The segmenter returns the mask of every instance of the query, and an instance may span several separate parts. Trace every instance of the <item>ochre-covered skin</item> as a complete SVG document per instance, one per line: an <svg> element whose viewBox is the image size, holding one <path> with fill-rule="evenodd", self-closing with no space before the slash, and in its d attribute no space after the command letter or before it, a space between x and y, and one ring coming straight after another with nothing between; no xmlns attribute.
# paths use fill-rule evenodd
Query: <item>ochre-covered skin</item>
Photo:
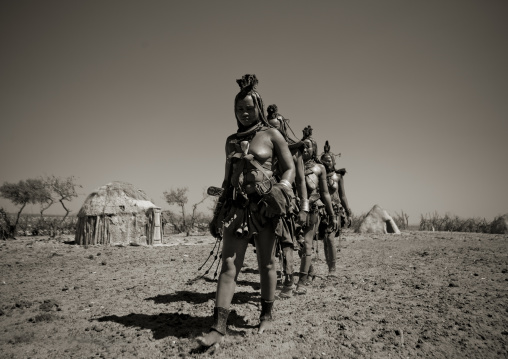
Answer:
<svg viewBox="0 0 508 359"><path fill-rule="evenodd" d="M225 220L223 228L222 266L218 280L216 296L216 307L221 308L220 312L225 313L229 308L235 291L237 278L243 265L246 249L253 239L255 244L261 284L261 300L265 303L271 303L270 310L274 300L277 280L276 270L275 247L276 239L275 232L278 219L269 207L260 203L260 192L255 187L272 177L276 166L280 171L280 185L293 182L295 177L295 165L286 140L278 130L270 127L266 121L261 96L253 89L258 80L254 77L255 83L248 84L254 75L246 75L238 82L243 90L235 97L235 115L239 132L227 138L225 147L226 163L223 183L224 195L219 200L224 207L229 206L229 215L236 214L228 224ZM209 333L198 339L199 344L210 346L220 342L224 336L213 328ZM246 232L241 228L242 233L248 233L248 236L237 236L238 231L235 220L239 216L245 217ZM260 318L259 333L267 329L272 317L264 312ZM220 233L219 228L223 223L216 223L216 209L210 230L213 235ZM252 161L256 161L262 169L256 168ZM220 315L216 320L226 321ZM242 218L240 226L244 226Z"/></svg>
<svg viewBox="0 0 508 359"><path fill-rule="evenodd" d="M300 278L297 289L297 292L304 294L306 291L308 277L312 262L312 242L316 233L319 223L318 204L320 200L331 220L333 229L336 230L338 225L337 219L334 215L333 207L327 184L326 170L324 166L316 161L316 153L317 145L309 136L305 136L303 140L305 146L303 152L303 159L305 167L305 178L307 190L307 195L309 199L311 208L307 222L302 231L304 243L304 250L301 258L300 273Z"/></svg>
<svg viewBox="0 0 508 359"><path fill-rule="evenodd" d="M309 210L307 188L305 177L305 168L303 158L303 143L289 138L288 129L288 120L278 113L276 104L268 106L268 121L269 125L279 130L290 146L295 166L295 179L294 186L299 205L298 212L291 217L286 217L285 220L289 221L288 225L294 228L297 226L303 227L306 223ZM293 232L291 238L279 238L282 249L284 281L284 285L278 297L282 299L286 299L293 296L294 286L294 249L298 246L297 241Z"/></svg>
<svg viewBox="0 0 508 359"><path fill-rule="evenodd" d="M335 237L340 234L341 219L340 217L343 210L346 216L346 225L350 223L350 214L351 214L345 194L343 176L340 172L336 171L334 155L329 152L330 147L327 140L325 147L325 151L320 159L326 169L327 175L327 184L331 199L334 207L334 211L339 223L337 230L335 230L329 225L327 220L323 220L320 226L319 231L320 239L323 240L325 256L329 271L329 275L336 276L336 258L337 256L335 242Z"/></svg>

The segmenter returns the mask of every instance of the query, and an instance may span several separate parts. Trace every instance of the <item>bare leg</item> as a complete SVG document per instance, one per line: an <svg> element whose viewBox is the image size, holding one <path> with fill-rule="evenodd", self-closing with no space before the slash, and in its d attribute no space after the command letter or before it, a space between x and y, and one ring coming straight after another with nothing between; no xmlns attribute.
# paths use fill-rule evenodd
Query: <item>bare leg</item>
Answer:
<svg viewBox="0 0 508 359"><path fill-rule="evenodd" d="M214 309L214 324L209 333L197 338L198 343L204 346L210 346L220 343L223 339L226 333L226 323L230 305L233 297L236 285L236 281L244 260L246 250L249 242L245 239L237 238L233 235L225 233L222 254L223 261L218 281L216 295L216 305Z"/></svg>
<svg viewBox="0 0 508 359"><path fill-rule="evenodd" d="M271 327L271 310L275 296L277 280L275 250L275 235L273 226L270 225L263 228L255 239L257 257L260 275L261 289L261 297L263 308L260 320L260 325L258 333L262 333Z"/></svg>
<svg viewBox="0 0 508 359"><path fill-rule="evenodd" d="M311 258L312 260L313 239L315 230L315 226L312 226L305 229L304 236L304 247L305 249L304 254L301 259L300 272L300 273L304 273L308 274L309 269L312 263Z"/></svg>
<svg viewBox="0 0 508 359"><path fill-rule="evenodd" d="M313 239L315 234L316 226L314 225L305 229L304 234L304 252L301 258L300 273L300 278L298 283L297 292L301 294L305 294L308 278L309 270L311 266L312 262L312 251Z"/></svg>
<svg viewBox="0 0 508 359"><path fill-rule="evenodd" d="M293 284L294 260L293 254L294 250L292 246L284 246L283 251L285 260L284 261L284 267L285 277L282 290L279 294L279 298L286 299L292 297L294 288Z"/></svg>
<svg viewBox="0 0 508 359"><path fill-rule="evenodd" d="M335 274L336 266L336 255L335 238L335 232L331 232L326 235L324 239L325 249L326 258L329 271L329 275L333 275Z"/></svg>
<svg viewBox="0 0 508 359"><path fill-rule="evenodd" d="M330 249L329 248L329 244L326 235L324 236L326 237L320 237L320 238L323 242L323 246L325 258L327 265L329 262L329 253Z"/></svg>
<svg viewBox="0 0 508 359"><path fill-rule="evenodd" d="M216 296L216 307L230 308L229 307L233 297L236 286L236 281L243 264L248 243L248 239L238 238L234 236L229 236L225 234L223 239L222 260L223 262L218 280Z"/></svg>
<svg viewBox="0 0 508 359"><path fill-rule="evenodd" d="M292 284L292 280L291 279L293 275L294 269L294 259L293 254L294 250L293 247L289 246L285 246L284 248L283 246L283 253L285 260L284 259L284 264L285 280L284 285L288 285Z"/></svg>

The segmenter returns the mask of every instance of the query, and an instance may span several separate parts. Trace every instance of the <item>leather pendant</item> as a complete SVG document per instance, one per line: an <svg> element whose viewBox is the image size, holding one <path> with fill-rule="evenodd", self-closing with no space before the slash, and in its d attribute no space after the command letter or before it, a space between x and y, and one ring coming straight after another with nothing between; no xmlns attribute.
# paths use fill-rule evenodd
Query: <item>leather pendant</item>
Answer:
<svg viewBox="0 0 508 359"><path fill-rule="evenodd" d="M240 144L240 146L244 155L247 155L249 148L249 141L241 141Z"/></svg>

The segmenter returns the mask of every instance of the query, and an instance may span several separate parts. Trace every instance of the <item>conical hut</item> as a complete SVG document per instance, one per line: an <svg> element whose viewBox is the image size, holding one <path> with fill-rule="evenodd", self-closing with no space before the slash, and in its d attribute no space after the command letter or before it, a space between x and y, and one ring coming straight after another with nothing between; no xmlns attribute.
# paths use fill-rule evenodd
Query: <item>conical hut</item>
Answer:
<svg viewBox="0 0 508 359"><path fill-rule="evenodd" d="M143 191L128 183L115 181L98 188L87 197L79 212L75 238L75 242L80 245L91 245L154 244L162 242L161 209L151 202Z"/></svg>
<svg viewBox="0 0 508 359"><path fill-rule="evenodd" d="M372 208L361 222L359 228L355 231L358 233L378 233L385 234L390 233L399 234L401 233L397 225L393 219L387 211L376 204Z"/></svg>

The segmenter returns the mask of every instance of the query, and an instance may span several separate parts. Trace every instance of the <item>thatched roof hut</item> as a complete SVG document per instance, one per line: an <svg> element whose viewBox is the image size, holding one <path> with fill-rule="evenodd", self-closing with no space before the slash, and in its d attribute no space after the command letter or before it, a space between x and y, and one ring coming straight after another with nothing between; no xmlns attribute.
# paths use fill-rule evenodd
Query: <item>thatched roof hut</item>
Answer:
<svg viewBox="0 0 508 359"><path fill-rule="evenodd" d="M78 214L78 220L75 239L76 243L82 245L93 245L100 244L107 245L130 244L153 244L162 241L161 217L160 215L161 209L150 201L145 192L128 183L116 181L98 188L87 197Z"/></svg>
<svg viewBox="0 0 508 359"><path fill-rule="evenodd" d="M361 222L359 227L356 232L361 233L376 233L385 234L390 233L399 234L401 233L394 220L387 211L376 204L372 208Z"/></svg>

